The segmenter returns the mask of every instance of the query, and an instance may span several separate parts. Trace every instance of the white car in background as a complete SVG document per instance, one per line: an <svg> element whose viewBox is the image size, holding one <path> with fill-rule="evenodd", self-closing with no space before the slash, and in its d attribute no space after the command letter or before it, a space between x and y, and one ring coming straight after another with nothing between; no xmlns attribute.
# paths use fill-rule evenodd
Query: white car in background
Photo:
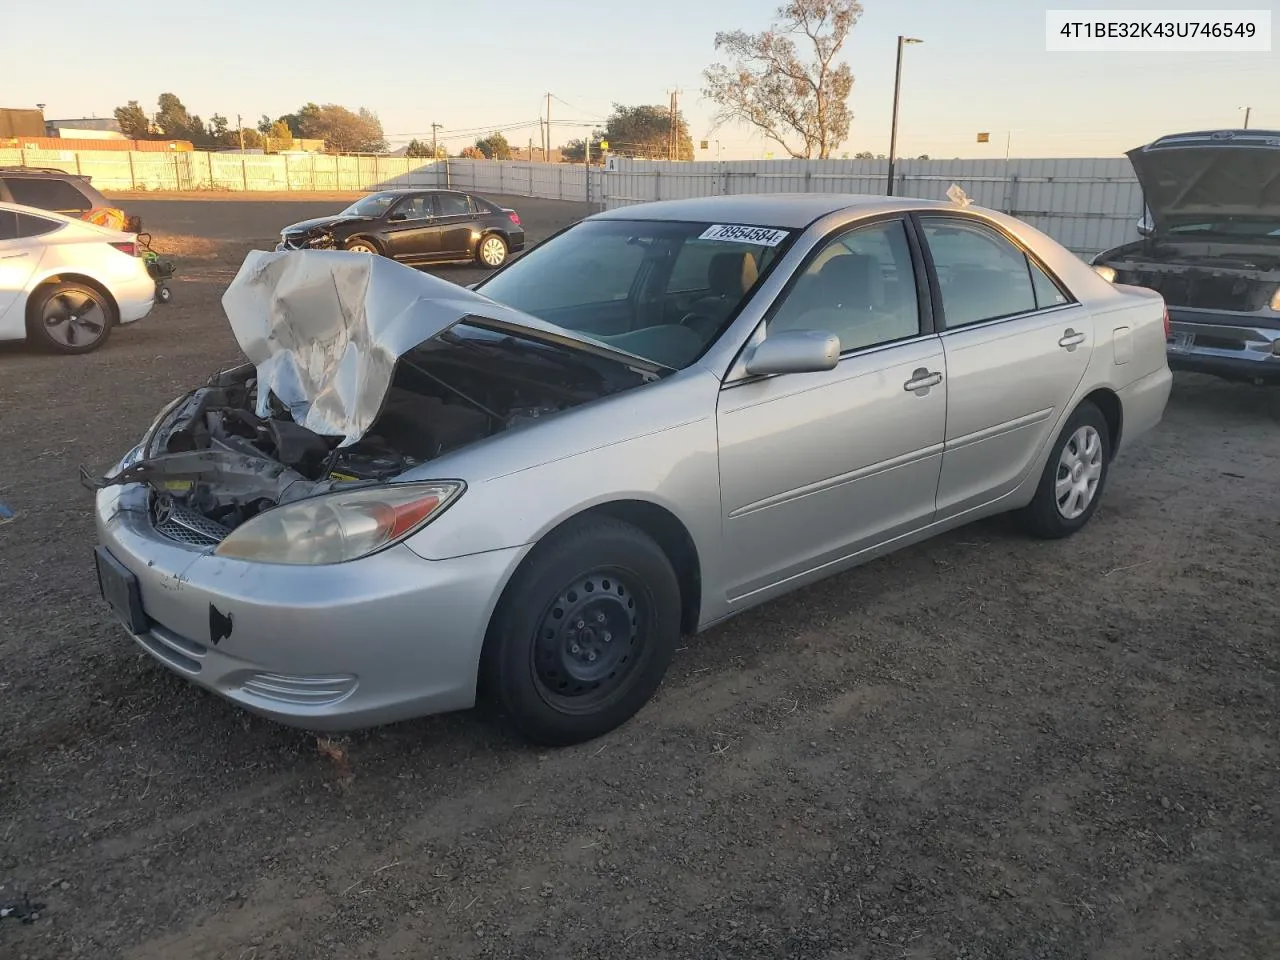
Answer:
<svg viewBox="0 0 1280 960"><path fill-rule="evenodd" d="M136 235L112 230L55 213L15 204L0 203L0 340L28 339L60 353L87 353L103 345L115 324L132 322L147 316L155 304L156 285L139 253Z"/></svg>

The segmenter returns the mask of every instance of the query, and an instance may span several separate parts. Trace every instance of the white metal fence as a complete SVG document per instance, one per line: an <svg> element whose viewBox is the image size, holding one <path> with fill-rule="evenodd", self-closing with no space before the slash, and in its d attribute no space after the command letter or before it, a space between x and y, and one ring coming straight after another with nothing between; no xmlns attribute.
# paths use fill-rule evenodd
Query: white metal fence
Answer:
<svg viewBox="0 0 1280 960"><path fill-rule="evenodd" d="M1138 237L1135 224L1142 214L1143 196L1128 159L1076 159L960 160L898 161L895 172L895 195L943 200L950 185L957 184L979 205L1008 212L1034 225L1079 254L1091 254ZM648 161L615 158L603 185L605 203L611 208L633 203L726 194L810 192L885 194L887 185L888 161L862 160L687 162Z"/></svg>
<svg viewBox="0 0 1280 960"><path fill-rule="evenodd" d="M91 176L93 184L103 191L238 191L317 192L361 191L398 186L447 187L473 191L589 203L608 209L646 201L727 194L809 192L884 194L888 162L871 160L676 162L611 158L607 169L555 163L361 156L295 155L251 155L197 152L49 151L0 149L0 164L52 167ZM1023 218L1083 256L1135 238L1142 207L1141 191L1127 159L954 160L901 160L895 174L895 194L942 200L951 183L959 184L975 202Z"/></svg>

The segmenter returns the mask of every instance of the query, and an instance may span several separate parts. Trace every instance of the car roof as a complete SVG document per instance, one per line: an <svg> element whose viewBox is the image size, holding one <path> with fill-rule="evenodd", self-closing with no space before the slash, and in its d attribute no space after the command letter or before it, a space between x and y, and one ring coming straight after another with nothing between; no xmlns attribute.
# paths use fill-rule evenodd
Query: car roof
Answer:
<svg viewBox="0 0 1280 960"><path fill-rule="evenodd" d="M44 177L79 180L87 183L91 179L86 175L65 171L55 168L49 168L22 166L0 166L0 175L7 176Z"/></svg>
<svg viewBox="0 0 1280 960"><path fill-rule="evenodd" d="M841 211L854 211L865 216L925 209L960 209L953 202L913 198L855 194L782 193L729 195L650 202L620 207L593 215L590 219L615 220L666 220L700 222L717 222L796 229L802 229L824 216Z"/></svg>

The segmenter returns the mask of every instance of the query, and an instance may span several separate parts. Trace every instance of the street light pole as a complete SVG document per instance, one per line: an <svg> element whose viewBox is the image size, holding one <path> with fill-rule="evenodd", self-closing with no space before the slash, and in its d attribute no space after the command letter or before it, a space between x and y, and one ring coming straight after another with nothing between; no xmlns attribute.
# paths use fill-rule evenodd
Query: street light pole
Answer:
<svg viewBox="0 0 1280 960"><path fill-rule="evenodd" d="M892 196L894 192L894 174L896 157L898 121L903 50L905 44L917 44L923 42L919 39L899 35L897 41L897 53L892 116L891 139L888 161L888 172L887 195Z"/></svg>

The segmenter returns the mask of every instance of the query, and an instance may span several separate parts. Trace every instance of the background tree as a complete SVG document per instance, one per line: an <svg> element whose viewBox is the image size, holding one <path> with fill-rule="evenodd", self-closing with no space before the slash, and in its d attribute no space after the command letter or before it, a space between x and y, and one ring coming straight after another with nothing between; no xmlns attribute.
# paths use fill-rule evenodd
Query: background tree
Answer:
<svg viewBox="0 0 1280 960"><path fill-rule="evenodd" d="M121 131L126 138L139 140L152 138L151 120L136 100L130 100L126 105L114 108L113 114L120 127Z"/></svg>
<svg viewBox="0 0 1280 960"><path fill-rule="evenodd" d="M671 116L669 107L650 105L628 107L615 103L602 133L596 130L593 145L593 157L598 155L598 140L603 139L609 143L609 152L622 155L653 159L668 159L671 133ZM680 160L693 160L694 148L688 126L681 112L677 112L675 157Z"/></svg>
<svg viewBox="0 0 1280 960"><path fill-rule="evenodd" d="M458 156L467 159L484 159L485 156L476 146L472 145L462 149Z"/></svg>
<svg viewBox="0 0 1280 960"><path fill-rule="evenodd" d="M182 102L175 94L166 92L159 96L157 103L159 109L154 118L155 126L168 138L188 140L199 147L209 145L211 139L201 118L197 115L190 113Z"/></svg>
<svg viewBox="0 0 1280 960"><path fill-rule="evenodd" d="M329 150L341 153L375 153L385 151L387 144L381 123L376 114L363 107L354 112L347 108L336 104L319 105L308 102L296 114L286 115L280 118L289 128L295 137L323 140Z"/></svg>
<svg viewBox="0 0 1280 960"><path fill-rule="evenodd" d="M863 9L857 0L791 0L777 10L778 21L759 35L740 30L716 33L715 48L725 53L733 64L714 63L704 71L704 95L717 104L716 127L734 121L753 126L797 158L829 158L831 151L847 138L852 114L847 105L854 78L847 63L835 64L835 58ZM805 63L797 49L797 39L812 49L812 60ZM798 138L803 145L798 149L789 144Z"/></svg>
<svg viewBox="0 0 1280 960"><path fill-rule="evenodd" d="M228 121L226 117L218 114L212 115L208 124L208 132L211 138L217 142L224 145L229 145L228 136L229 132Z"/></svg>
<svg viewBox="0 0 1280 960"><path fill-rule="evenodd" d="M257 125L257 130L265 136L269 134L272 128L273 122L267 114L262 114Z"/></svg>
<svg viewBox="0 0 1280 960"><path fill-rule="evenodd" d="M559 148L561 162L578 163L586 162L586 138L578 138L567 142ZM597 128L591 136L591 155L593 162L599 162L603 152L600 145L603 135L603 131ZM613 148L612 142L609 147Z"/></svg>
<svg viewBox="0 0 1280 960"><path fill-rule="evenodd" d="M513 155L509 144L503 133L495 131L488 136L476 140L475 146L486 159L510 160Z"/></svg>
<svg viewBox="0 0 1280 960"><path fill-rule="evenodd" d="M278 120L269 123L267 130L263 131L264 139L264 148L270 151L278 152L292 149L294 138L293 134L288 125L282 120ZM261 123L258 127L261 131Z"/></svg>
<svg viewBox="0 0 1280 960"><path fill-rule="evenodd" d="M875 159L875 155L870 151L863 150L856 152L853 156L854 159L867 160Z"/></svg>
<svg viewBox="0 0 1280 960"><path fill-rule="evenodd" d="M410 140L406 148L405 155L408 157L418 158L431 157L433 153L432 147L429 143L425 143L415 138Z"/></svg>

